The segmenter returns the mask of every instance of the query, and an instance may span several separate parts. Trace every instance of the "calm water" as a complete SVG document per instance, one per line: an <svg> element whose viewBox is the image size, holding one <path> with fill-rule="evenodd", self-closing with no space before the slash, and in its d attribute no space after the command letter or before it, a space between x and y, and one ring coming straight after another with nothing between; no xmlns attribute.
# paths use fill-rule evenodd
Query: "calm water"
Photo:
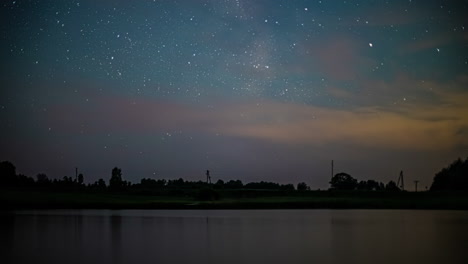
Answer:
<svg viewBox="0 0 468 264"><path fill-rule="evenodd" d="M56 210L52 211L19 211L12 213L1 212L0 263L215 263L468 263L468 211L357 210L236 210L214 211L102 210Z"/></svg>

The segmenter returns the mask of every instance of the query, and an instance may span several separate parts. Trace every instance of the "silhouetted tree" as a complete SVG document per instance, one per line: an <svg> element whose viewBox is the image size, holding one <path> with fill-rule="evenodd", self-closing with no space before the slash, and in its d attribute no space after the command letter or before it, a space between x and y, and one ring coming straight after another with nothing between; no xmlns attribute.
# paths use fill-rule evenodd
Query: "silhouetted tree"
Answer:
<svg viewBox="0 0 468 264"><path fill-rule="evenodd" d="M112 175L110 180L109 181L109 188L113 190L118 190L123 188L125 184L123 180L122 179L122 172L120 168L116 167L115 166L112 170Z"/></svg>
<svg viewBox="0 0 468 264"><path fill-rule="evenodd" d="M180 178L176 180L170 180L167 182L167 186L173 188L173 187L178 188L184 188L185 186L185 181L181 178Z"/></svg>
<svg viewBox="0 0 468 264"><path fill-rule="evenodd" d="M80 173L78 176L78 179L77 180L79 185L82 185L84 181L84 177L83 174Z"/></svg>
<svg viewBox="0 0 468 264"><path fill-rule="evenodd" d="M401 191L400 189L394 181L390 181L386 184L385 189L387 191Z"/></svg>
<svg viewBox="0 0 468 264"><path fill-rule="evenodd" d="M166 184L166 180L162 179L157 180L144 178L140 180L140 186L146 188L163 188Z"/></svg>
<svg viewBox="0 0 468 264"><path fill-rule="evenodd" d="M352 177L349 174L341 172L343 173L339 173L332 177L332 180L330 181L331 187L332 189L341 190L352 190L356 189L357 185L357 180Z"/></svg>
<svg viewBox="0 0 468 264"><path fill-rule="evenodd" d="M48 182L49 180L46 174L42 173L40 173L36 175L37 182L40 183Z"/></svg>
<svg viewBox="0 0 468 264"><path fill-rule="evenodd" d="M367 182L365 181L359 181L356 188L358 189L356 190L367 190Z"/></svg>
<svg viewBox="0 0 468 264"><path fill-rule="evenodd" d="M16 176L15 183L16 186L27 187L34 187L35 183L34 179L30 177L26 176L22 174L20 174Z"/></svg>
<svg viewBox="0 0 468 264"><path fill-rule="evenodd" d="M432 184L430 190L433 191L463 190L466 191L468 190L468 157L464 162L459 158L446 168L444 168L439 172L435 176Z"/></svg>
<svg viewBox="0 0 468 264"><path fill-rule="evenodd" d="M302 183L298 183L297 186L297 190L299 191L303 191L310 190L310 187L308 186L307 185L305 182L300 182Z"/></svg>
<svg viewBox="0 0 468 264"><path fill-rule="evenodd" d="M381 182L379 182L379 189L377 190L385 190L385 185Z"/></svg>
<svg viewBox="0 0 468 264"><path fill-rule="evenodd" d="M9 186L14 184L16 180L16 168L11 162L7 161L3 161L1 162L0 163L0 186L4 185L5 186Z"/></svg>
<svg viewBox="0 0 468 264"><path fill-rule="evenodd" d="M68 184L73 183L73 179L71 177L65 176L64 176L62 180L64 183Z"/></svg>
<svg viewBox="0 0 468 264"><path fill-rule="evenodd" d="M37 182L36 180L37 186L42 187L48 186L52 183L51 182L48 178L46 174L42 173L40 173L36 175Z"/></svg>
<svg viewBox="0 0 468 264"><path fill-rule="evenodd" d="M368 180L366 181L360 181L357 185L357 190L370 191L379 191L384 190L384 186L383 183L380 183L374 180Z"/></svg>
<svg viewBox="0 0 468 264"><path fill-rule="evenodd" d="M219 179L218 178L217 182L216 182L214 187L218 189L220 189L224 188L224 184L225 184L223 180Z"/></svg>
<svg viewBox="0 0 468 264"><path fill-rule="evenodd" d="M287 191L294 191L295 189L294 185L292 184L286 184L278 186L280 187L280 190Z"/></svg>
<svg viewBox="0 0 468 264"><path fill-rule="evenodd" d="M100 187L104 187L105 189L106 185L105 181L101 178L97 181L97 185Z"/></svg>
<svg viewBox="0 0 468 264"><path fill-rule="evenodd" d="M226 189L239 189L243 188L243 184L242 181L238 180L231 180L224 184L224 185Z"/></svg>
<svg viewBox="0 0 468 264"><path fill-rule="evenodd" d="M106 187L106 183L101 177L99 180L94 183L90 186L91 188L98 191L102 191L106 190L107 186Z"/></svg>

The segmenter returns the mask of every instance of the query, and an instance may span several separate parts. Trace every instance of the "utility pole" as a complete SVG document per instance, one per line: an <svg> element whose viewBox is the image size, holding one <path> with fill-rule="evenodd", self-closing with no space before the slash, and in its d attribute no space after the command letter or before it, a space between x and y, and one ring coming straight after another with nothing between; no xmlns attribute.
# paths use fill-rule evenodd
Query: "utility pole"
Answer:
<svg viewBox="0 0 468 264"><path fill-rule="evenodd" d="M78 169L79 168L75 167L75 181L78 182Z"/></svg>
<svg viewBox="0 0 468 264"><path fill-rule="evenodd" d="M211 179L210 172L209 170L206 171L207 183L210 184L211 183Z"/></svg>
<svg viewBox="0 0 468 264"><path fill-rule="evenodd" d="M332 187L333 178L334 174L333 176L334 172L334 160L331 160L331 176L330 180L329 184L330 182L330 187Z"/></svg>
<svg viewBox="0 0 468 264"><path fill-rule="evenodd" d="M400 171L400 173L397 183L397 187L401 188L401 190L404 190L404 180L403 171Z"/></svg>
<svg viewBox="0 0 468 264"><path fill-rule="evenodd" d="M417 192L418 182L420 181L416 180L414 181L415 185L415 192Z"/></svg>
<svg viewBox="0 0 468 264"><path fill-rule="evenodd" d="M334 174L334 162L332 159L331 164L331 178L333 178Z"/></svg>

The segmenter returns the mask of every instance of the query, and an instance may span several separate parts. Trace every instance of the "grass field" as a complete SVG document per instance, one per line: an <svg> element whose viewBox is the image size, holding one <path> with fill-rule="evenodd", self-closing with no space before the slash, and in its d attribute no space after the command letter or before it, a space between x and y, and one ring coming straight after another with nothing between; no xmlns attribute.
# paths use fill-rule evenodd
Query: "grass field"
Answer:
<svg viewBox="0 0 468 264"><path fill-rule="evenodd" d="M132 209L304 209L325 208L350 209L445 209L468 210L468 193L440 193L422 192L418 193L402 192L393 193L383 192L341 192L315 191L276 195L272 193L257 192L261 195L252 195L251 190L249 197L243 197L238 193L235 197L228 193L221 193L221 199L212 201L204 201L188 196L161 196L118 194L113 193L47 192L12 190L2 190L0 194L0 208L7 209L34 208L39 209L61 208Z"/></svg>

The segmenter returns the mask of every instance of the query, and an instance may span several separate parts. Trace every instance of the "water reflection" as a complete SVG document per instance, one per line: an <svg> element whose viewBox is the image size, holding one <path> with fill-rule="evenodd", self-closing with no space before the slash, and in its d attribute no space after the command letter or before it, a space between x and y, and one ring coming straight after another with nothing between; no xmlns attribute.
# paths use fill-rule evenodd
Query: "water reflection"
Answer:
<svg viewBox="0 0 468 264"><path fill-rule="evenodd" d="M122 237L121 230L122 221L122 217L119 215L110 215L109 218L110 232L111 250L112 254L111 255L112 263L121 263L122 257L122 251L123 249L121 245L122 241L121 242Z"/></svg>
<svg viewBox="0 0 468 264"><path fill-rule="evenodd" d="M7 214L5 215L0 215L0 235L1 233L0 242L0 254L2 251L9 252L14 252L14 245L13 241L15 241L15 230L17 229L15 215L13 214ZM7 263L13 263L15 255L11 254L1 254Z"/></svg>
<svg viewBox="0 0 468 264"><path fill-rule="evenodd" d="M80 211L24 211L0 213L1 225L1 249L2 263L196 263L373 263L377 261L381 263L464 263L467 259L463 253L468 243L468 212L448 211L329 210L225 211L128 211L84 210Z"/></svg>

